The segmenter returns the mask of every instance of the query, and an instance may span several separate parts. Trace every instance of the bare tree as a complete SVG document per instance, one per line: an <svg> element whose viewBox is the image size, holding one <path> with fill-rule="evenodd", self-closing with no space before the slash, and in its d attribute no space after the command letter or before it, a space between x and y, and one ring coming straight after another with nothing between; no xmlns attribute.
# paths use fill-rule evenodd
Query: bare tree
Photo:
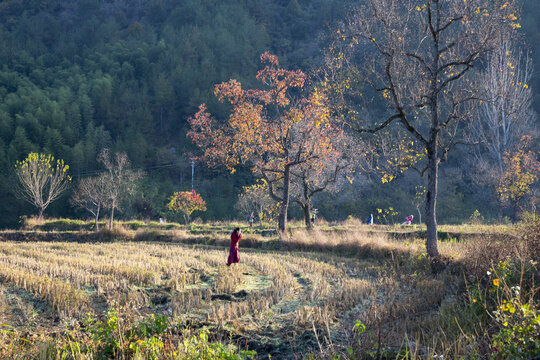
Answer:
<svg viewBox="0 0 540 360"><path fill-rule="evenodd" d="M504 157L507 152L514 150L522 136L531 132L531 125L537 116L532 109L532 92L528 85L533 72L532 61L528 53L517 46L510 33L501 40L501 46L489 55L484 71L479 75L479 84L484 92L484 102L477 108L479 120L473 123L471 134L481 144L475 150L474 164L477 171L474 179L479 183L485 185L496 195L496 189L506 171ZM504 204L499 196L495 196L497 200L498 210L498 220L502 221L502 212Z"/></svg>
<svg viewBox="0 0 540 360"><path fill-rule="evenodd" d="M420 209L425 202L425 196L426 190L424 186L420 185L419 185L415 187L415 193L413 199L413 204L417 210L418 216L418 222L421 223L422 221L422 214Z"/></svg>
<svg viewBox="0 0 540 360"><path fill-rule="evenodd" d="M328 77L332 82L332 76L344 69L356 79L365 79L371 90L365 89L364 99L373 91L374 96L379 96L384 103L386 113L379 115L380 123L370 124L361 120L362 106L347 112L345 119L359 133L374 133L396 122L401 124L408 133L420 153L425 153L425 164L413 166L422 176L427 172L426 213L427 236L426 247L429 257L438 257L436 208L438 185L438 169L440 162L446 161L448 153L457 145L463 143L461 130L464 122L471 121L472 117L467 105L480 99L474 85L473 70L476 64L484 55L497 48L501 32L509 28L518 26L516 12L512 3L504 0L444 0L367 0L351 13L347 23L338 30L336 36L337 41L332 45L329 58L330 71ZM341 87L345 89L353 84L350 80L348 85Z"/></svg>
<svg viewBox="0 0 540 360"><path fill-rule="evenodd" d="M315 163L308 163L302 164L292 171L293 194L295 194L295 200L303 210L305 223L308 230L313 229L313 224L311 220L312 206L312 200L315 195L324 191L335 192L343 185L343 180L347 178L352 182L352 177L348 177L351 173L358 162L360 151L359 146L354 146L355 142L343 133L339 133L339 137L331 140L334 144L336 151L331 153L322 161Z"/></svg>
<svg viewBox="0 0 540 360"><path fill-rule="evenodd" d="M99 218L101 209L107 207L107 203L109 199L109 189L107 185L108 179L108 175L100 175L100 176L88 178L84 178L80 180L71 200L73 204L90 212L94 216L95 222L95 230L99 231Z"/></svg>
<svg viewBox="0 0 540 360"><path fill-rule="evenodd" d="M67 188L71 179L67 172L69 166L65 164L63 160L55 160L52 155L48 155L36 153L30 153L25 160L21 162L17 161L15 165L15 172L19 182L19 186L16 190L16 195L37 207L39 211L39 219L41 220L45 209L64 192Z"/></svg>
<svg viewBox="0 0 540 360"><path fill-rule="evenodd" d="M107 172L103 175L107 190L107 200L106 204L108 209L110 209L109 229L112 230L115 210L119 208L121 202L125 197L134 192L135 181L142 177L142 172L138 171L133 171L129 169L130 163L126 153L117 153L113 155L111 154L109 149L103 149L98 157L98 161L102 163L105 167Z"/></svg>

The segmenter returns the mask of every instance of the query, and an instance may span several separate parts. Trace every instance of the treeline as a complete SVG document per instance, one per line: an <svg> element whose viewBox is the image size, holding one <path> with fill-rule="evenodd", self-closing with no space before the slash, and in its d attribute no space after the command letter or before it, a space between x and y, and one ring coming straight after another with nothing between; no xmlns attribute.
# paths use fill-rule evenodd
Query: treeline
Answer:
<svg viewBox="0 0 540 360"><path fill-rule="evenodd" d="M277 55L285 68L308 71L322 65L323 34L345 15L350 1L328 0L283 0L273 1L239 0L178 1L166 0L129 1L119 0L4 0L0 4L0 165L4 170L0 176L0 226L13 226L21 215L28 214L33 210L14 198L12 165L32 151L50 153L66 161L75 180L102 172L96 158L103 148L126 152L135 168L147 172L133 201L122 208L122 216L156 217L165 211L166 199L175 191L191 187L189 153L196 150L185 136L185 123L200 103L207 103L218 118L226 116L228 108L217 101L213 93L214 84L233 78L238 79L246 88L257 86L254 79L259 66L259 55L268 49ZM364 217L379 209L392 207L403 216L413 212L414 188L421 183L416 177L405 174L390 185L373 182L356 183L338 194L321 196L318 200L321 215L329 219L342 219L350 215ZM467 218L477 208L488 217L494 213L493 201L479 195L482 189L468 181L459 157L466 156L466 149L444 168L451 176L442 176L440 218L443 222L457 222ZM195 186L209 204L204 218L229 218L237 216L232 209L241 187L254 182L247 171L234 175L204 168L200 163L195 165ZM539 35L538 20L539 10L535 0L526 0L523 27L537 59ZM48 210L52 216L73 216L74 210L65 196ZM532 85L538 90L540 76L535 75ZM535 108L540 103L537 95Z"/></svg>

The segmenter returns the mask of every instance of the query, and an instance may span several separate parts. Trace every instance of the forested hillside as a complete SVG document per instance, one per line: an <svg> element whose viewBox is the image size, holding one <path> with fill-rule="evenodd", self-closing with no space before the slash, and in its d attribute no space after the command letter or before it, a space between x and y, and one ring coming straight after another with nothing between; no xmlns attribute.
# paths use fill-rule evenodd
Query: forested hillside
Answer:
<svg viewBox="0 0 540 360"><path fill-rule="evenodd" d="M191 189L191 171L188 153L196 150L185 135L187 118L193 115L199 103L207 103L219 119L226 115L227 107L217 101L213 93L213 85L234 77L248 87L254 87L260 54L268 50L277 55L284 67L308 72L322 64L323 37L345 14L349 0L187 0L183 1L161 0L5 0L0 3L0 164L3 170L0 179L0 226L15 225L20 215L31 214L34 210L15 198L12 191L14 185L13 164L32 151L48 153L65 160L75 181L102 170L95 158L104 147L127 152L134 168L144 170L146 175L131 203L123 207L121 216L154 218L165 212L166 201L173 191ZM379 181L354 183L338 194L321 196L316 204L322 215L330 219L342 219L350 215L366 217L377 208L394 207L402 216L413 212L414 188L423 182L415 176L406 173L389 185ZM445 165L441 179L440 222L455 222L467 219L476 208L487 217L494 217L494 201L482 194L482 188L469 180L463 159L470 150L464 149ZM236 217L232 207L241 188L256 181L245 170L234 175L204 168L203 164L195 163L195 186L208 202L208 210L203 217L214 219ZM540 5L537 0L524 0L524 12L521 30L529 43L537 69L540 63ZM66 194L46 212L51 216L75 216ZM535 93L534 109L540 111L540 71L535 71L530 85Z"/></svg>

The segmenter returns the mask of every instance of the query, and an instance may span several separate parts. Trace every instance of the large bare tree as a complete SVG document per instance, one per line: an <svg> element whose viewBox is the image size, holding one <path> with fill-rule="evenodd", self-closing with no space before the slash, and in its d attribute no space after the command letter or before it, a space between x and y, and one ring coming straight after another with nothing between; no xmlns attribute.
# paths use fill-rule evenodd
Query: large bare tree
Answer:
<svg viewBox="0 0 540 360"><path fill-rule="evenodd" d="M533 131L531 126L534 122L536 115L532 109L532 93L529 84L533 71L532 60L526 51L521 46L511 33L501 38L501 45L488 56L484 70L480 75L478 80L480 88L484 91L484 100L478 108L478 120L472 124L471 134L480 144L475 150L474 165L477 170L474 179L479 183L488 187L496 196L498 207L498 217L501 222L504 203L496 190L504 176L506 169L504 158L506 153L514 150L522 136L529 134Z"/></svg>
<svg viewBox="0 0 540 360"><path fill-rule="evenodd" d="M480 99L473 80L475 64L485 55L498 47L501 31L518 26L516 10L511 1L499 0L366 0L351 13L347 22L337 31L336 40L331 47L327 80L331 82L335 74L344 73L351 76L337 77L346 84L340 88L346 93L352 86L357 93L362 90L353 100L377 96L385 104L384 109L378 113L379 121L373 125L362 120L363 109L367 105L360 102L356 109L348 107L345 120L360 133L373 133L398 122L407 132L420 153L425 153L424 164L417 163L414 167L423 175L427 172L426 213L427 234L426 247L429 257L438 257L436 206L437 200L439 165L456 145L462 143L461 132L464 123L473 120L469 104ZM366 82L371 87L363 89L353 86L358 79Z"/></svg>
<svg viewBox="0 0 540 360"><path fill-rule="evenodd" d="M48 155L36 153L30 153L25 160L16 162L15 167L15 172L20 184L16 189L16 195L37 207L39 214L38 218L41 220L45 209L64 192L67 188L71 179L67 172L69 168L61 159L55 160L52 155Z"/></svg>
<svg viewBox="0 0 540 360"><path fill-rule="evenodd" d="M112 155L109 149L103 149L98 157L98 161L102 163L106 169L105 178L105 182L107 197L107 202L105 203L110 210L109 227L112 230L115 210L118 209L123 198L133 193L134 189L135 181L142 177L142 172L130 170L130 162L126 153L123 152Z"/></svg>

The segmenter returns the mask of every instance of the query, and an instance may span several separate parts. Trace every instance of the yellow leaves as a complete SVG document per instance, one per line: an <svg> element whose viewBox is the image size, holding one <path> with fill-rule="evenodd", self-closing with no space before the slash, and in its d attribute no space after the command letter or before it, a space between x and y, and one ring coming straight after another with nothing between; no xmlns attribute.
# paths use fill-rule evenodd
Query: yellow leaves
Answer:
<svg viewBox="0 0 540 360"><path fill-rule="evenodd" d="M501 6L500 7L501 10L505 8L509 5L509 4L508 0L506 3Z"/></svg>
<svg viewBox="0 0 540 360"><path fill-rule="evenodd" d="M503 202L510 201L514 203L518 202L521 198L527 194L531 185L537 180L540 173L540 162L537 161L533 151L527 150L530 146L531 136L524 136L521 140L518 149L512 153L506 153L503 160L506 168L504 173L497 186L497 192L500 198Z"/></svg>
<svg viewBox="0 0 540 360"><path fill-rule="evenodd" d="M498 309L503 312L508 312L512 314L514 314L516 311L516 307L514 303L510 301L504 300L503 301L502 305L499 306ZM507 326L507 323L505 323L504 326Z"/></svg>
<svg viewBox="0 0 540 360"><path fill-rule="evenodd" d="M195 191L186 191L182 192L176 192L171 196L167 205L167 208L172 211L178 211L182 212L188 216L195 211L206 211L206 203L199 194Z"/></svg>
<svg viewBox="0 0 540 360"><path fill-rule="evenodd" d="M384 174L382 178L381 177L381 182L384 183L388 183L392 181L395 177L394 175L390 174Z"/></svg>
<svg viewBox="0 0 540 360"><path fill-rule="evenodd" d="M493 285L497 287L501 286L500 285L500 280L498 279L493 279Z"/></svg>

